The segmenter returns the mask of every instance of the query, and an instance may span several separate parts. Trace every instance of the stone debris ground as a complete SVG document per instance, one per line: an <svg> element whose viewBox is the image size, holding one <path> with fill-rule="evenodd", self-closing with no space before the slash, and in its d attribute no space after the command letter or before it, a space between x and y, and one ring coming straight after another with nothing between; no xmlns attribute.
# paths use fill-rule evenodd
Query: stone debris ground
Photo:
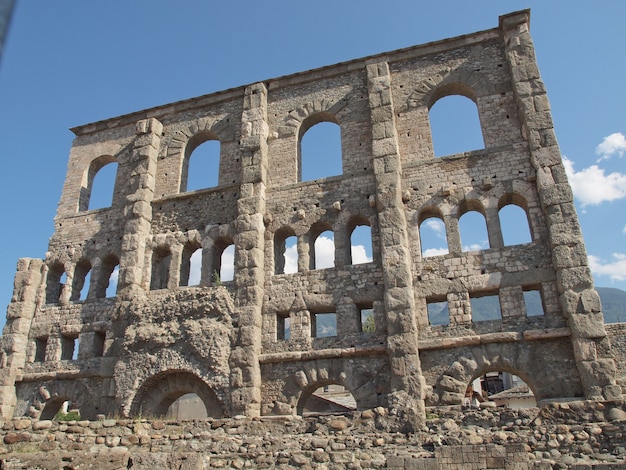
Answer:
<svg viewBox="0 0 626 470"><path fill-rule="evenodd" d="M429 410L429 418L419 431L412 433L398 432L400 422L383 408L345 414L313 417L244 418L192 421L180 421L109 419L63 422L16 419L6 422L3 428L0 460L2 469L51 468L79 469L162 468L202 469L215 468L308 468L331 469L385 468L430 470L441 469L538 469L626 469L626 413L623 402L580 402L549 404L540 409L535 408L523 410L444 407Z"/></svg>

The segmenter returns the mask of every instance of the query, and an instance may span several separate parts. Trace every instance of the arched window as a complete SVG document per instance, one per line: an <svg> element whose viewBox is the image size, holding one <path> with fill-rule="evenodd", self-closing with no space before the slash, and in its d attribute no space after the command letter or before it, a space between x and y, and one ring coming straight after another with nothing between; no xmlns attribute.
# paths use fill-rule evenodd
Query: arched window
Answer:
<svg viewBox="0 0 626 470"><path fill-rule="evenodd" d="M87 297L89 289L91 269L91 263L85 259L81 259L76 265L74 272L72 287L72 292L70 298L71 301L85 300Z"/></svg>
<svg viewBox="0 0 626 470"><path fill-rule="evenodd" d="M112 203L118 166L113 156L102 156L93 160L84 176L82 181L79 199L79 211L83 211L101 208L110 207Z"/></svg>
<svg viewBox="0 0 626 470"><path fill-rule="evenodd" d="M183 250L181 259L180 276L179 286L195 286L200 284L201 277L202 249L198 243L190 243L192 242L186 244Z"/></svg>
<svg viewBox="0 0 626 470"><path fill-rule="evenodd" d="M190 140L185 151L185 156L181 173L181 192L191 191L218 186L219 182L220 148L220 143L216 136L212 134L208 134L194 137Z"/></svg>
<svg viewBox="0 0 626 470"><path fill-rule="evenodd" d="M459 231L462 247L462 251L474 251L488 249L490 245L487 231L486 220L483 214L475 210L471 210L464 213L459 220Z"/></svg>
<svg viewBox="0 0 626 470"><path fill-rule="evenodd" d="M152 257L152 272L150 288L152 290L164 289L168 287L169 276L170 272L171 254L169 247L163 247L157 247L154 251Z"/></svg>
<svg viewBox="0 0 626 470"><path fill-rule="evenodd" d="M355 224L350 236L350 258L346 264L357 264L368 263L372 261L372 241L371 228L366 220L360 218Z"/></svg>
<svg viewBox="0 0 626 470"><path fill-rule="evenodd" d="M318 114L311 117L302 124L298 144L299 165L298 176L300 181L310 181L320 178L339 175L343 174L342 159L341 134L339 126L330 115Z"/></svg>
<svg viewBox="0 0 626 470"><path fill-rule="evenodd" d="M472 96L472 92L463 88L461 94L455 93L439 99L431 106L429 113L432 139L435 156L451 155L484 148L484 141L476 104L470 97L462 96L466 94Z"/></svg>
<svg viewBox="0 0 626 470"><path fill-rule="evenodd" d="M433 215L431 216L426 216L419 225L419 232L421 251L422 257L426 257L444 255L449 253L447 241L446 229L443 220L438 216Z"/></svg>
<svg viewBox="0 0 626 470"><path fill-rule="evenodd" d="M99 298L110 297L114 297L116 293L119 269L119 258L115 255L111 254L102 259L101 265L99 271L98 277L95 281L94 288L94 297Z"/></svg>
<svg viewBox="0 0 626 470"><path fill-rule="evenodd" d="M234 263L235 247L232 239L220 238L214 242L214 248L213 265L211 269L211 280L216 284L231 281L234 279Z"/></svg>
<svg viewBox="0 0 626 470"><path fill-rule="evenodd" d="M324 230L316 236L315 233L322 227L326 228L325 224L317 227L313 227L311 231L312 238L314 238L313 249L311 250L310 263L311 269L321 269L330 268L335 266L335 256L334 233L330 230Z"/></svg>
<svg viewBox="0 0 626 470"><path fill-rule="evenodd" d="M50 267L47 275L46 290L46 303L50 304L54 304L58 303L63 288L66 282L66 276L63 264L59 262L55 262Z"/></svg>
<svg viewBox="0 0 626 470"><path fill-rule="evenodd" d="M522 207L513 203L510 203L500 208L499 213L500 224L504 245L507 246L528 243L532 241L527 213Z"/></svg>
<svg viewBox="0 0 626 470"><path fill-rule="evenodd" d="M297 260L298 260L297 245L297 238L291 228L286 227L276 232L274 240L274 270L275 274L283 274L294 273L298 271Z"/></svg>

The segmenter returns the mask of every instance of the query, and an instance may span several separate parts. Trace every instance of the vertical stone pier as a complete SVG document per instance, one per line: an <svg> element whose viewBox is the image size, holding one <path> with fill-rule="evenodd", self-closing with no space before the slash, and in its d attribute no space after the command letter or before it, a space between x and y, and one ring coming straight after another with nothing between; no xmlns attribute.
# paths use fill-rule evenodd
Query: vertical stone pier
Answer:
<svg viewBox="0 0 626 470"><path fill-rule="evenodd" d="M529 13L528 10L501 17L500 22L520 116L522 132L528 143L531 160L537 171L537 185L540 201L545 212L557 281L560 303L572 334L572 345L585 396L589 399L620 399L622 389L615 383L615 365L604 325L599 296L593 287L593 279L588 265L587 256L574 204L572 191L568 182L554 131L548 98L536 63L533 43L529 31Z"/></svg>
<svg viewBox="0 0 626 470"><path fill-rule="evenodd" d="M233 414L244 414L248 416L260 416L261 398L261 376L258 358L261 352L261 339L263 288L265 278L264 263L264 223L263 216L265 209L268 156L267 141L269 130L267 122L267 88L262 84L254 84L245 89L240 142L243 175L237 209L235 244L237 248L235 255L235 283L237 290L237 307L240 314L239 333L230 361L231 368L232 408Z"/></svg>
<svg viewBox="0 0 626 470"><path fill-rule="evenodd" d="M425 419L424 402L424 386L419 357L412 274L410 262L411 258L404 207L402 199L402 172L391 90L391 77L387 62L379 62L367 64L368 95L371 112L372 132L372 151L376 184L378 218L380 227L380 240L385 290L384 299L387 324L387 343L391 372L391 385L390 408L396 408L398 413L407 413L408 421L414 418L413 425Z"/></svg>

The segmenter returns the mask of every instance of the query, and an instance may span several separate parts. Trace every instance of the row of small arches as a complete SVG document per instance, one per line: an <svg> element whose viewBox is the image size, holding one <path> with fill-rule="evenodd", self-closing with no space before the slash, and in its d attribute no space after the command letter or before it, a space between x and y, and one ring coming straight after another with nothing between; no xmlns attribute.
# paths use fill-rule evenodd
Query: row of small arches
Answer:
<svg viewBox="0 0 626 470"><path fill-rule="evenodd" d="M484 148L477 107L473 101L461 95L451 95L438 100L429 113L435 156L445 155ZM339 124L330 120L325 120L305 129L299 141L298 146L299 181L308 181L342 174L342 155L341 132ZM188 146L185 153L180 191L185 192L214 187L218 186L218 182L221 145L216 136L209 135L204 141L194 147ZM90 164L80 196L79 211L91 210L111 206L115 185L118 165L114 158L109 156L96 159ZM448 138L453 132L455 139ZM319 120L313 115L310 119Z"/></svg>
<svg viewBox="0 0 626 470"><path fill-rule="evenodd" d="M498 211L497 221L490 219L482 207L465 211L457 218L444 216L436 209L429 209L423 212L419 219L419 232L421 255L425 257L444 255L450 252L466 252L529 243L533 240L528 214L525 209L516 203L503 204ZM455 246L456 242L448 237L448 233L454 224L457 224L460 241L460 246ZM501 239L495 240L493 235L499 233ZM494 225L490 231L489 224ZM500 224L495 227L496 221Z"/></svg>

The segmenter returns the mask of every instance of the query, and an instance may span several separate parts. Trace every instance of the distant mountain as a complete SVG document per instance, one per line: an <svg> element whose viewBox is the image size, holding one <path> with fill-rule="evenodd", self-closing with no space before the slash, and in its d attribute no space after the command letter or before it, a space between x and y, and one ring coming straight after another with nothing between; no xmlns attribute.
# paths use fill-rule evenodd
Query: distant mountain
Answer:
<svg viewBox="0 0 626 470"><path fill-rule="evenodd" d="M595 287L601 299L605 323L617 323L626 322L626 291L614 288Z"/></svg>

